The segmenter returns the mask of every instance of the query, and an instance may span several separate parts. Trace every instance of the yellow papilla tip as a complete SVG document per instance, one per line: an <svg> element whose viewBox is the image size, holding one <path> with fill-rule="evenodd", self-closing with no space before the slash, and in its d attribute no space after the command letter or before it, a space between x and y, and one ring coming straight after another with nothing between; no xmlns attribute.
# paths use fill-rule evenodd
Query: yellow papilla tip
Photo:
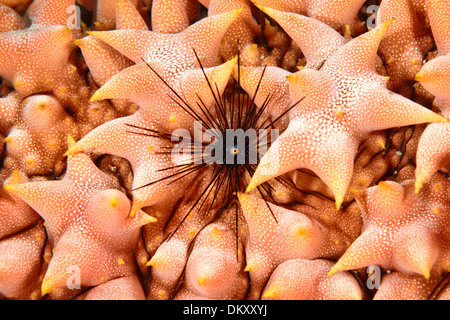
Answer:
<svg viewBox="0 0 450 320"><path fill-rule="evenodd" d="M94 21L96 22L93 22L94 26L98 29L101 29L104 25L104 24L98 21ZM91 31L87 33L91 35L91 33L96 32L98 31Z"/></svg>
<svg viewBox="0 0 450 320"><path fill-rule="evenodd" d="M9 136L5 138L4 137L4 142L7 143L8 143L12 142L13 138Z"/></svg>
<svg viewBox="0 0 450 320"><path fill-rule="evenodd" d="M377 141L377 143L382 149L386 149L385 141L381 139Z"/></svg>
<svg viewBox="0 0 450 320"><path fill-rule="evenodd" d="M236 17L240 15L245 8L246 7L241 7L239 8L234 10L235 15Z"/></svg>
<svg viewBox="0 0 450 320"><path fill-rule="evenodd" d="M154 267L156 263L155 263L154 259L152 259L146 263L146 266L148 267L152 266L150 267Z"/></svg>
<svg viewBox="0 0 450 320"><path fill-rule="evenodd" d="M265 12L266 8L265 6L258 4L254 2L254 5L259 9L264 12Z"/></svg>
<svg viewBox="0 0 450 320"><path fill-rule="evenodd" d="M301 227L297 229L296 235L302 238L307 235L307 231L308 232L306 228L302 227Z"/></svg>
<svg viewBox="0 0 450 320"><path fill-rule="evenodd" d="M397 18L393 17L392 18L388 20L381 24L382 27L387 29L396 19Z"/></svg>
<svg viewBox="0 0 450 320"><path fill-rule="evenodd" d="M76 145L74 145L68 149L63 155L63 157L69 156L82 151L82 149Z"/></svg>
<svg viewBox="0 0 450 320"><path fill-rule="evenodd" d="M149 215L145 214L144 214L140 221L142 225L148 224L149 223L153 223L158 221L158 219Z"/></svg>
<svg viewBox="0 0 450 320"><path fill-rule="evenodd" d="M276 294L276 291L274 289L270 288L262 295L262 297L260 298L267 299L271 299L275 298Z"/></svg>
<svg viewBox="0 0 450 320"><path fill-rule="evenodd" d="M16 186L11 184L7 184L9 185L5 185L4 184L3 189L8 192L14 192L12 191L16 190Z"/></svg>
<svg viewBox="0 0 450 320"><path fill-rule="evenodd" d="M415 195L417 195L420 191L423 185L423 181L421 179L417 179L415 183Z"/></svg>
<svg viewBox="0 0 450 320"><path fill-rule="evenodd" d="M158 296L161 298L163 298L166 294L167 293L163 290L159 290L158 292Z"/></svg>
<svg viewBox="0 0 450 320"><path fill-rule="evenodd" d="M424 72L420 71L420 72L416 74L415 79L417 81L422 82L424 79Z"/></svg>
<svg viewBox="0 0 450 320"><path fill-rule="evenodd" d="M254 43L255 44L251 44L249 47L249 49L253 50L257 50L258 46L258 45Z"/></svg>
<svg viewBox="0 0 450 320"><path fill-rule="evenodd" d="M78 46L81 46L83 42L82 41L81 39L77 39L73 40L73 43Z"/></svg>
<svg viewBox="0 0 450 320"><path fill-rule="evenodd" d="M341 196L340 198L336 198L336 211L339 211L341 207L343 202L343 198Z"/></svg>
<svg viewBox="0 0 450 320"><path fill-rule="evenodd" d="M89 102L94 102L98 100L102 100L101 99L98 89L89 100Z"/></svg>
<svg viewBox="0 0 450 320"><path fill-rule="evenodd" d="M338 267L338 266L339 265L335 264L328 273L327 276L328 277L330 277L337 273L341 271Z"/></svg>
<svg viewBox="0 0 450 320"><path fill-rule="evenodd" d="M237 55L229 61L232 61L230 63L234 65L236 65L238 62L238 55Z"/></svg>
<svg viewBox="0 0 450 320"><path fill-rule="evenodd" d="M389 188L389 184L384 181L380 181L378 185L378 187L384 190L388 189Z"/></svg>
<svg viewBox="0 0 450 320"><path fill-rule="evenodd" d="M251 184L249 184L245 191L245 194L247 194L252 191L257 187L255 186L254 186ZM238 192L238 196L239 198L239 194Z"/></svg>
<svg viewBox="0 0 450 320"><path fill-rule="evenodd" d="M421 273L427 281L428 280L429 280L431 276L430 271L429 269L426 269L421 272Z"/></svg>
<svg viewBox="0 0 450 320"><path fill-rule="evenodd" d="M345 111L339 110L337 111L336 112L336 117L341 118L343 117L345 113L343 112Z"/></svg>
<svg viewBox="0 0 450 320"><path fill-rule="evenodd" d="M67 137L67 141L69 148L73 147L76 143L76 142L70 134L68 134Z"/></svg>
<svg viewBox="0 0 450 320"><path fill-rule="evenodd" d="M254 270L255 269L253 265L249 264L247 264L244 270L244 272L249 272Z"/></svg>
<svg viewBox="0 0 450 320"><path fill-rule="evenodd" d="M345 32L344 36L348 37L351 36L351 30L350 25L345 25Z"/></svg>
<svg viewBox="0 0 450 320"><path fill-rule="evenodd" d="M438 117L437 122L446 123L450 122L450 119L448 119L439 115L437 115Z"/></svg>
<svg viewBox="0 0 450 320"><path fill-rule="evenodd" d="M115 197L111 197L109 200L109 205L112 207L116 207L118 204L118 198L114 196Z"/></svg>
<svg viewBox="0 0 450 320"><path fill-rule="evenodd" d="M287 79L289 83L291 83L296 79L296 75L293 73L289 75L285 78Z"/></svg>

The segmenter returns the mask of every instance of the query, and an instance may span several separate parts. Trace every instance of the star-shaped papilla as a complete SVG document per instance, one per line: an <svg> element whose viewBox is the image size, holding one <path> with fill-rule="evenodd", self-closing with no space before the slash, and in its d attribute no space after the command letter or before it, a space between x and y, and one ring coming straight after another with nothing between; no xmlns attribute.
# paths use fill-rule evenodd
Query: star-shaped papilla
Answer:
<svg viewBox="0 0 450 320"><path fill-rule="evenodd" d="M128 218L131 205L127 197L118 190L119 186L117 180L101 172L86 155L80 153L69 157L67 171L62 181L48 181L13 184L8 184L3 188L24 200L44 218L50 242L55 250L42 286L43 295L59 287L65 286L67 278L71 275L65 271L70 267L78 268L82 275L81 280L81 286L94 286L115 277L132 274L134 270L134 263L132 259L132 252L137 241L140 227L155 220L141 211L136 212L134 217Z"/></svg>
<svg viewBox="0 0 450 320"><path fill-rule="evenodd" d="M349 28L351 34L363 32L364 24L359 20L358 15L360 9L365 1L361 0L317 0L297 0L291 1L269 0L251 0L256 5L261 5L281 11L297 13L317 19L329 25L335 29L343 32L347 28Z"/></svg>
<svg viewBox="0 0 450 320"><path fill-rule="evenodd" d="M261 10L277 21L280 25L299 46L307 61L306 67L316 69L321 67L324 62L337 48L345 43L345 39L336 31L332 28L316 19L310 18L299 14L282 12L265 6L257 5L260 10ZM268 108L268 112L272 115L276 117L284 112L288 107L294 103L289 94L289 83L286 78L290 73L283 69L275 67L267 67L255 102L258 106L262 105L264 101L270 93L275 92L273 102ZM241 79L242 87L250 94L254 93L261 77L262 67L249 68L243 67L241 70ZM235 70L234 77L237 78L237 70Z"/></svg>
<svg viewBox="0 0 450 320"><path fill-rule="evenodd" d="M153 0L152 3L151 16L152 30L156 32L165 33L178 33L184 30L200 18L199 13L199 6L197 0Z"/></svg>
<svg viewBox="0 0 450 320"><path fill-rule="evenodd" d="M0 34L0 75L4 77L12 83L16 91L22 96L27 96L34 93L51 90L55 85L59 79L61 70L67 68L69 55L72 49L72 33L67 27L55 25L43 28L37 28L12 31Z"/></svg>
<svg viewBox="0 0 450 320"><path fill-rule="evenodd" d="M69 61L69 55L74 47L72 43L73 37L71 30L67 27L68 15L68 7L75 4L73 0L58 1L44 0L39 6L30 28L2 33L0 35L0 75L13 84L15 89L20 96L25 96L44 91L52 91L56 93L60 90L67 91L71 84L79 87L80 76L76 77L76 69Z"/></svg>
<svg viewBox="0 0 450 320"><path fill-rule="evenodd" d="M391 22L386 23L356 38L342 46L326 61L320 70L305 69L289 76L291 98L296 102L305 97L300 105L291 111L292 119L287 129L271 146L260 162L247 189L247 193L262 183L282 174L298 168L305 168L313 171L324 181L334 194L338 211L352 177L355 153L361 140L367 133L394 127L431 122L444 122L445 118L405 98L386 89L386 79L375 72L375 66L379 44Z"/></svg>
<svg viewBox="0 0 450 320"><path fill-rule="evenodd" d="M58 176L64 168L62 155L66 149L67 145L65 141L68 133L77 136L77 128L72 117L68 115L63 107L56 98L48 95L34 95L24 100L22 114L20 118L21 122L12 128L6 138L4 139L7 144L7 154L5 167L12 169L19 169L28 174L45 174L52 171Z"/></svg>
<svg viewBox="0 0 450 320"><path fill-rule="evenodd" d="M91 36L88 36L81 39L78 39L73 42L82 50L83 56L89 68L89 72L97 85L100 86L104 85L111 77L129 66L133 65L133 62L105 43ZM129 107L130 103L123 100L112 100L111 102L116 110L123 112Z"/></svg>
<svg viewBox="0 0 450 320"><path fill-rule="evenodd" d="M174 102L163 107L167 101L162 98L161 103L153 102L151 110L143 108L133 115L128 117L119 118L106 123L90 132L74 146L68 150L67 154L84 151L92 151L110 154L127 159L132 164L134 174L133 183L133 206L131 214L143 207L155 204L163 199L168 194L168 184L171 180L163 179L175 172L166 169L174 166L173 160L170 154L161 154L169 144L162 139L154 136L144 136L150 132L144 129L159 130L165 133L171 133L181 126L185 128L192 128L194 120L186 111ZM182 74L178 92L181 97L195 109L199 94L206 106L210 107L214 100L202 70L197 68L196 70L188 70ZM234 59L219 66L204 70L209 82L217 85L220 94L224 91L231 73L238 60ZM124 70L112 78L103 88L113 81L123 73L134 68L134 66ZM160 79L154 79L154 84L163 90L164 85ZM135 67L144 68L148 73L149 67L145 64L140 64ZM152 84L147 82L136 83L143 88ZM138 100L144 103L149 103L145 100ZM154 93L149 93L154 96L159 96ZM148 94L142 90L142 94ZM156 123L159 117L160 122ZM154 78L154 73L150 70Z"/></svg>
<svg viewBox="0 0 450 320"><path fill-rule="evenodd" d="M450 116L450 78L449 74L450 68L450 28L444 22L450 18L449 1L430 1L426 1L428 14L433 35L438 51L438 56L425 64L416 76L416 80L420 81L425 89L435 96L435 106L445 118ZM428 125L419 142L417 154L416 185L416 192L419 192L423 184L427 182L432 176L438 170L449 165L448 157L450 150L448 146L448 142L450 138L450 126L447 122L440 124L432 124Z"/></svg>
<svg viewBox="0 0 450 320"><path fill-rule="evenodd" d="M363 232L359 238L354 241L350 247L331 270L329 274L334 274L340 271L354 269L371 265L378 265L386 269L393 269L410 274L418 274L428 279L433 275L438 275L450 268L449 259L450 253L449 249L448 226L450 215L449 197L448 192L449 184L448 180L440 175L436 175L418 196L414 195L414 180L408 180L400 184L392 181L380 182L378 185L362 191L354 190L355 197L362 211L364 223Z"/></svg>
<svg viewBox="0 0 450 320"><path fill-rule="evenodd" d="M42 280L40 277L43 273L43 259L42 255L47 238L42 222L38 222L25 231L12 235L0 241L0 292L5 298L35 300L41 298L40 287Z"/></svg>
<svg viewBox="0 0 450 320"><path fill-rule="evenodd" d="M314 259L320 257L332 257L337 256L345 250L337 245L335 240L343 235L338 231L333 233L316 220L302 213L286 209L267 203L263 200L240 192L238 196L249 230L249 238L245 248L247 264L245 271L249 271L251 282L249 298L258 299L265 283L273 270L282 262L293 259Z"/></svg>
<svg viewBox="0 0 450 320"><path fill-rule="evenodd" d="M50 293L53 289L65 286L68 279L67 272L68 268L75 266L79 268L81 279L80 286L94 286L115 278L134 275L135 269L133 251L136 245L140 230L140 227L155 220L141 211L137 212L133 218L129 218L130 202L122 192L114 189L107 189L94 194L90 199L85 211L78 217L79 221L73 221L67 228L57 243L42 285L42 294Z"/></svg>
<svg viewBox="0 0 450 320"><path fill-rule="evenodd" d="M347 41L335 30L326 24L316 19L307 17L303 15L294 13L284 12L260 5L258 5L258 8L275 20L300 48L305 57L307 62L306 67L308 68L317 69L321 67L325 60L341 46Z"/></svg>
<svg viewBox="0 0 450 320"><path fill-rule="evenodd" d="M252 14L250 4L250 0L212 0L209 5L208 10L208 16L211 16L240 8L245 8L239 16L232 24L223 38L219 54L225 61L234 57L238 51L238 44L242 48L254 42L256 37L260 34L261 28L253 17Z"/></svg>
<svg viewBox="0 0 450 320"><path fill-rule="evenodd" d="M22 17L13 9L9 7L2 4L0 4L0 32L6 32L10 31L23 29L27 27L27 26Z"/></svg>
<svg viewBox="0 0 450 320"><path fill-rule="evenodd" d="M108 122L96 128L89 133L73 147L68 150L67 154L71 154L82 151L88 152L93 150L99 153L109 154L125 158L130 162L133 169L133 189L132 193L133 199L133 207L130 214L132 215L142 207L152 205L164 199L168 188L169 180L163 180L157 183L153 183L171 174L168 170L160 171L173 166L170 155L163 154L159 154L167 144L161 138L140 135L146 133L146 130L133 129L130 125L152 129L157 129L153 124L138 117L139 113L135 115L116 119ZM148 184L151 185L147 187L142 187Z"/></svg>
<svg viewBox="0 0 450 320"><path fill-rule="evenodd" d="M199 68L195 51L204 68L219 65L218 52L221 39L230 25L243 9L238 9L233 11L203 19L180 33L174 34L163 34L150 31L138 30L120 30L105 32L89 32L93 36L102 40L137 64L124 70L113 77L95 93L91 100L114 99L127 99L145 109L149 109L157 103L159 104L155 117L165 109L161 103L168 104L177 110L181 109L166 95L172 92L148 66L143 60L150 64L166 82L170 86L177 90L180 85L179 81L185 71Z"/></svg>
<svg viewBox="0 0 450 320"><path fill-rule="evenodd" d="M10 235L15 234L36 224L40 219L39 215L34 210L18 197L11 194L2 188L0 191L0 240ZM5 184L14 183L12 184L28 182L28 179L17 171L13 171L12 176L5 180Z"/></svg>
<svg viewBox="0 0 450 320"><path fill-rule="evenodd" d="M442 279L436 276L432 277L428 280L419 275L411 275L400 272L391 272L393 273L383 275L380 286L377 291L374 297L374 300L422 300L435 299L439 300L441 299L445 300L445 296L449 294L450 292L449 288L444 288L441 292L436 292L436 296L433 295L434 291L439 285Z"/></svg>
<svg viewBox="0 0 450 320"><path fill-rule="evenodd" d="M183 287L176 295L174 299L184 299L188 297L193 298L195 297L203 299L243 299L248 289L248 275L244 272L245 262L243 251L242 240L236 245L235 221L234 210L228 211L222 215L219 221L212 223L205 227L196 237L186 265Z"/></svg>
<svg viewBox="0 0 450 320"><path fill-rule="evenodd" d="M105 174L99 170L87 155L80 153L69 157L67 169L63 179L59 181L47 181L41 182L19 183L12 181L4 187L8 192L18 196L25 201L41 215L46 220L50 220L46 223L50 239L52 243L56 243L68 224L79 212L85 208L91 195L101 190L114 188L119 190L119 185L117 180ZM73 200L68 195L79 198L76 202L80 207L74 206ZM73 146L75 143L70 135L68 141L69 146ZM65 199L63 201L54 201L59 198ZM64 216L61 212L65 212Z"/></svg>
<svg viewBox="0 0 450 320"><path fill-rule="evenodd" d="M263 291L262 299L285 300L361 300L363 297L363 293L355 277L348 272L335 275L327 278L327 274L333 265L331 261L320 259L315 260L293 259L282 263L275 269Z"/></svg>
<svg viewBox="0 0 450 320"><path fill-rule="evenodd" d="M426 52L432 48L433 42L429 30L425 27L425 23L420 18L420 14L414 10L412 1L406 0L397 1L389 0L383 1L377 14L377 25L378 25L395 18L380 45L380 55L385 62L387 71L391 79L388 86L393 90L398 90L401 86L414 81L415 76L419 71L423 64L423 58Z"/></svg>
<svg viewBox="0 0 450 320"><path fill-rule="evenodd" d="M139 280L136 275L132 275L110 280L95 287L89 290L78 296L77 295L77 300L145 300L145 295L141 284Z"/></svg>

